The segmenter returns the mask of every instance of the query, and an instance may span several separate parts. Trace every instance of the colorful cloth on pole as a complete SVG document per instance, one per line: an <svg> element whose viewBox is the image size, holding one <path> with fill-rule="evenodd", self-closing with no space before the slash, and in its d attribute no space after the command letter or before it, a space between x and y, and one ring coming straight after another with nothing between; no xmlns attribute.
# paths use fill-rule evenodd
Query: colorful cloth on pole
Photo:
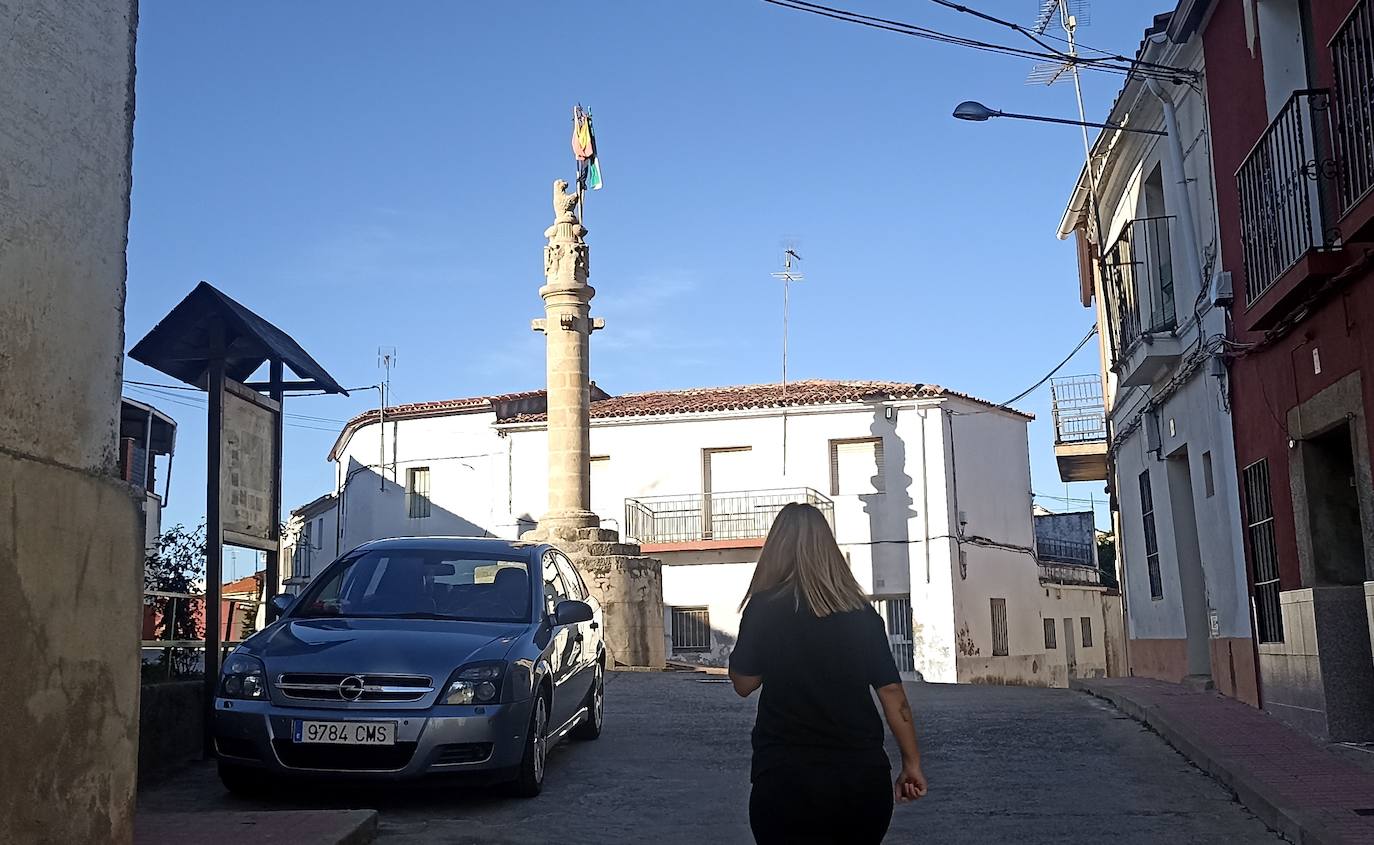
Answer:
<svg viewBox="0 0 1374 845"><path fill-rule="evenodd" d="M579 105L573 109L573 121L571 145L577 162L578 171L577 182L580 189L599 190L602 186L602 181L591 114Z"/></svg>

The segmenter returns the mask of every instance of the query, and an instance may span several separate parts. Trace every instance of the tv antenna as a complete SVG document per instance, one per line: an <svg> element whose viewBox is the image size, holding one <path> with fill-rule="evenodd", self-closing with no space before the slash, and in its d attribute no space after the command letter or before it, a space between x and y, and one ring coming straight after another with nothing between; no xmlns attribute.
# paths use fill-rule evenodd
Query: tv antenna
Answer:
<svg viewBox="0 0 1374 845"><path fill-rule="evenodd" d="M1071 79L1073 83L1081 123L1086 123L1086 117L1079 68L1076 34L1077 28L1090 23L1089 0L1039 0L1040 6L1037 18L1032 30L1037 34L1043 35L1056 20L1065 34L1067 48L1064 52L1066 57L1062 62L1037 64L1027 77L1026 83L1051 85ZM1091 145L1087 125L1082 125L1081 132L1087 171L1091 182L1094 195L1096 195L1096 178L1091 159Z"/></svg>
<svg viewBox="0 0 1374 845"><path fill-rule="evenodd" d="M784 291L783 304L782 363L782 394L786 395L788 375L787 365L788 361L788 338L790 314L790 283L804 281L805 275L794 269L794 265L802 260L797 251L795 241L789 240L782 243L782 258L783 268L781 272L775 272L770 275L782 282Z"/></svg>
<svg viewBox="0 0 1374 845"><path fill-rule="evenodd" d="M390 389L391 370L396 365L398 358L396 346L378 346L377 366L385 371L382 382L378 385L379 393L379 461L378 472L380 479L380 488L384 493L386 488L385 471L386 467L385 452L385 415ZM395 454L395 443L393 439L393 458ZM393 482L396 474L393 466Z"/></svg>

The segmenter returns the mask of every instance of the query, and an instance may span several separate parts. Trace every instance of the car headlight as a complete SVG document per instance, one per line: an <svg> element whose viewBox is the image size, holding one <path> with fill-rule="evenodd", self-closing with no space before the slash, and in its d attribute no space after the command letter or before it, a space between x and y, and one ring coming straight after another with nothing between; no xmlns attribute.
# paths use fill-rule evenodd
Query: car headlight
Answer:
<svg viewBox="0 0 1374 845"><path fill-rule="evenodd" d="M237 699L258 700L267 698L267 687L265 670L261 660L248 655L232 654L225 663L220 680L219 693L221 697Z"/></svg>
<svg viewBox="0 0 1374 845"><path fill-rule="evenodd" d="M487 662L467 665L454 672L447 686L443 700L445 704L463 705L495 703L500 697L505 668L504 662Z"/></svg>

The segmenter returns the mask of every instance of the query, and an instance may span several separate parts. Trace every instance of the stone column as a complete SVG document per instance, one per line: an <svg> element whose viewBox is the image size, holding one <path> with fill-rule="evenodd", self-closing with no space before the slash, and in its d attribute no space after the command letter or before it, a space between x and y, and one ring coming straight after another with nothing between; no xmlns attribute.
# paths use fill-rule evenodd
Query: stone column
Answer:
<svg viewBox="0 0 1374 845"><path fill-rule="evenodd" d="M589 382L589 342L591 332L601 324L590 317L589 304L596 292L587 282L589 271L589 249L583 238L587 232L576 216L577 195L566 193L567 183L561 179L554 183L553 200L556 219L545 232L545 284L539 291L545 303L545 319L535 321L535 328L544 331L546 338L548 477L548 512L540 519L540 527L552 535L572 537L578 529L598 527L599 519L590 509Z"/></svg>

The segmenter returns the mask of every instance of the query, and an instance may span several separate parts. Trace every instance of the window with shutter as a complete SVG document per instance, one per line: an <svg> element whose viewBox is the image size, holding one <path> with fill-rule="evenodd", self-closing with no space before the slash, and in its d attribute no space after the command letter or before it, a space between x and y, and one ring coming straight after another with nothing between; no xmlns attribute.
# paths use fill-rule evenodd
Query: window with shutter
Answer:
<svg viewBox="0 0 1374 845"><path fill-rule="evenodd" d="M861 438L863 439L830 440L830 458L831 495L862 494L881 492L885 490L884 475L883 443L881 438Z"/></svg>
<svg viewBox="0 0 1374 845"><path fill-rule="evenodd" d="M1009 643L1006 604L1005 598L990 598L992 629L992 656L1009 656Z"/></svg>

